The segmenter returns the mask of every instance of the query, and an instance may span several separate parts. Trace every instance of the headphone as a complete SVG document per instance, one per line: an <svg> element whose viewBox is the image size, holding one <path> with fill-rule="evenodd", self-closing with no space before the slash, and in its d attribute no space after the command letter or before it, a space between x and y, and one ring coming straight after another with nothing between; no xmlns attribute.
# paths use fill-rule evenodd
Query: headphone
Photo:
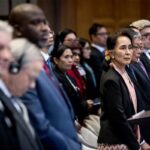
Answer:
<svg viewBox="0 0 150 150"><path fill-rule="evenodd" d="M19 73L20 69L21 70L23 63L23 58L25 57L26 53L26 51L30 49L31 47L32 46L28 43L27 42L26 40L23 46L22 51L23 51L20 57L16 60L10 63L8 70L10 72L8 73L15 74Z"/></svg>
<svg viewBox="0 0 150 150"><path fill-rule="evenodd" d="M23 60L25 53L25 51L18 60L11 62L8 69L9 71L9 73L14 74L20 73L19 72L23 64Z"/></svg>

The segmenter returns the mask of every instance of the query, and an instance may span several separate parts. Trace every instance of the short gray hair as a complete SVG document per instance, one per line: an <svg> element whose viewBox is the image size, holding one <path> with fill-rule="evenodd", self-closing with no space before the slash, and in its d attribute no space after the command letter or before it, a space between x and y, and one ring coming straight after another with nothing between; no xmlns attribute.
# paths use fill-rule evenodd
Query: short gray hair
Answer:
<svg viewBox="0 0 150 150"><path fill-rule="evenodd" d="M11 36L12 36L13 30L12 26L11 26L5 21L0 20L0 32L4 32L10 35Z"/></svg>
<svg viewBox="0 0 150 150"><path fill-rule="evenodd" d="M12 57L13 55L14 61L17 61L21 59L21 67L22 67L35 61L42 61L43 59L39 49L37 46L27 40L28 39L22 38L19 38L12 40L10 47L11 46Z"/></svg>

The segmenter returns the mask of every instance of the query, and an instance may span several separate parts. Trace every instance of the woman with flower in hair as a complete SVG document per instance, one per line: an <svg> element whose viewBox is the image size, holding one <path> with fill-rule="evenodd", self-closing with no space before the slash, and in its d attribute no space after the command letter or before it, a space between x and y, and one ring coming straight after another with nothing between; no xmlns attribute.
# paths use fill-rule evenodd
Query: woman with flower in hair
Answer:
<svg viewBox="0 0 150 150"><path fill-rule="evenodd" d="M124 28L108 38L107 41L107 45L108 53L106 54L110 56L110 63L107 63L107 67L105 69L102 74L100 87L100 91L102 100L102 113L101 118L100 124L101 122L101 128L98 139L99 146L99 150L109 150L107 149L116 150L140 150L140 145L141 139L139 126L135 125L130 125L127 119L129 118L137 112L137 99L133 83L132 82L125 69L126 65L130 64L131 59L132 55L132 42L131 44L132 39L131 35Z"/></svg>

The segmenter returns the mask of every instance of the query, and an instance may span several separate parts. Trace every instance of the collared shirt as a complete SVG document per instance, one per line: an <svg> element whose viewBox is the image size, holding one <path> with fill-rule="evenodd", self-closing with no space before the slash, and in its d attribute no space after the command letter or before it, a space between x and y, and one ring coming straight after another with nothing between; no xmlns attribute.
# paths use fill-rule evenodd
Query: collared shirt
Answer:
<svg viewBox="0 0 150 150"><path fill-rule="evenodd" d="M48 54L42 51L41 52L41 53L45 61L46 63L47 61L50 57Z"/></svg>
<svg viewBox="0 0 150 150"><path fill-rule="evenodd" d="M91 46L97 49L102 53L104 52L105 48L100 46L93 43L92 42Z"/></svg>
<svg viewBox="0 0 150 150"><path fill-rule="evenodd" d="M150 50L146 50L145 48L144 52L145 54L148 58L150 61Z"/></svg>
<svg viewBox="0 0 150 150"><path fill-rule="evenodd" d="M41 50L42 57L43 55L44 60L46 63L51 72L52 74L53 72L53 68L52 70L53 66L53 63L51 63L49 54L42 51Z"/></svg>
<svg viewBox="0 0 150 150"><path fill-rule="evenodd" d="M28 113L26 108L24 104L18 99L17 98L13 98L12 95L9 90L6 86L4 82L2 82L4 81L0 79L0 88L9 99L10 97L10 103L11 101L13 105L20 114L22 114L23 118L27 125L33 137L35 137L34 129L33 129L31 125L28 117Z"/></svg>
<svg viewBox="0 0 150 150"><path fill-rule="evenodd" d="M4 80L0 80L0 88L8 98L10 98L12 103L18 112L21 112L21 109L19 105L12 97L12 95L9 90L6 86L4 82L2 81Z"/></svg>
<svg viewBox="0 0 150 150"><path fill-rule="evenodd" d="M3 80L0 79L0 88L8 98L11 98L12 95L8 89L3 81Z"/></svg>

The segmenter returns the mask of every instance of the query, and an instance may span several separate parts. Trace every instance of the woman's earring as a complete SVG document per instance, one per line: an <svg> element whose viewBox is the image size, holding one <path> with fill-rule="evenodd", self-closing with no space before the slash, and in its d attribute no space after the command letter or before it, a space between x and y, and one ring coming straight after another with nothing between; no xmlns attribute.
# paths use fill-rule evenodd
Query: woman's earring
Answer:
<svg viewBox="0 0 150 150"><path fill-rule="evenodd" d="M114 56L111 56L112 59L114 59Z"/></svg>

